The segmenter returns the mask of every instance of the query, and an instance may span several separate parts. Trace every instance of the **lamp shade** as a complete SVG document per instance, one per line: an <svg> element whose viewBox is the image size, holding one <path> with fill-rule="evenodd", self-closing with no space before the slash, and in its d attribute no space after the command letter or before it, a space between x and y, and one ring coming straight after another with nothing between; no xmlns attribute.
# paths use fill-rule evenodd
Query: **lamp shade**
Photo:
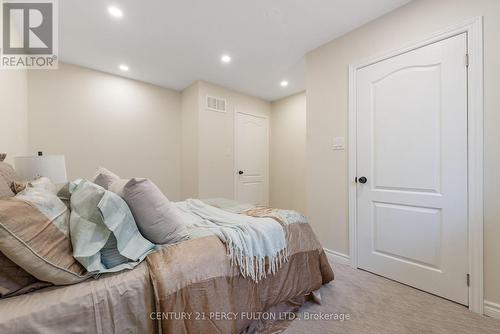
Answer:
<svg viewBox="0 0 500 334"><path fill-rule="evenodd" d="M62 155L54 155L50 156L40 156L20 157L16 157L14 160L16 171L20 179L29 181L41 176L49 178L55 184L67 182L67 178L65 161L65 157Z"/></svg>

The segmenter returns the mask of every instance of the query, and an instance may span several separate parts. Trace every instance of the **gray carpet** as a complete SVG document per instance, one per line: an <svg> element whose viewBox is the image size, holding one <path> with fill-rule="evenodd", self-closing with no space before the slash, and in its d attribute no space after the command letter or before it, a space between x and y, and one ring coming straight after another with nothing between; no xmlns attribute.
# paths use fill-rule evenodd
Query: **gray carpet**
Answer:
<svg viewBox="0 0 500 334"><path fill-rule="evenodd" d="M304 317L306 311L310 315L349 314L350 319L342 321L334 320L305 320L301 318L294 320L284 333L288 334L301 333L313 334L322 333L343 333L370 334L381 333L385 334L422 333L448 333L459 334L500 333L500 320L481 316L471 312L465 307L435 296L361 270L355 270L346 265L333 264L336 280L321 288L322 305L308 303L301 308L299 315Z"/></svg>

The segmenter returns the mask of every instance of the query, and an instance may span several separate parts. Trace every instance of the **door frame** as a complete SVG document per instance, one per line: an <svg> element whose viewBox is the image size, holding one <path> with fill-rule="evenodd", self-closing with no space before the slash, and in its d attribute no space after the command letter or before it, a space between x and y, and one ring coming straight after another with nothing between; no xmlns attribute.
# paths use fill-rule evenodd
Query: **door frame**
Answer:
<svg viewBox="0 0 500 334"><path fill-rule="evenodd" d="M239 180L238 175L238 163L237 159L239 150L238 149L237 134L238 136L238 126L237 122L238 118L238 114L242 114L265 119L267 124L267 147L266 158L265 177L266 205L269 205L270 185L270 175L269 177L270 169L270 116L261 114L243 111L239 111L235 110L234 113L234 153L233 158L234 192L234 199L237 200L238 198L238 184Z"/></svg>
<svg viewBox="0 0 500 334"><path fill-rule="evenodd" d="M349 188L349 244L351 267L357 268L358 264L357 221L357 199L355 178L357 171L357 137L356 130L357 120L356 116L357 104L356 90L357 86L356 77L357 71L365 67L463 33L467 33L468 59L468 141L468 209L467 217L468 231L468 264L470 277L469 294L469 309L474 312L483 314L484 293L483 288L483 107L483 17L479 16L465 21L460 24L433 34L426 39L411 43L405 47L349 66L349 136L348 140Z"/></svg>

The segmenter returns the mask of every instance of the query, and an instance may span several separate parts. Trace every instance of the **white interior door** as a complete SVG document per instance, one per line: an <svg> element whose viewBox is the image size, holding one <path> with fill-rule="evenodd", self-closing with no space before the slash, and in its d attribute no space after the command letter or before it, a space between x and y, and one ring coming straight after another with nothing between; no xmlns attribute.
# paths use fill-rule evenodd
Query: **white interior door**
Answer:
<svg viewBox="0 0 500 334"><path fill-rule="evenodd" d="M236 200L242 203L268 205L268 187L269 153L269 123L267 117L247 114L238 112L235 114L236 120L235 137L236 152L235 157L236 187L235 191L236 195Z"/></svg>
<svg viewBox="0 0 500 334"><path fill-rule="evenodd" d="M467 41L464 33L368 66L357 71L356 101L357 137L357 201L358 267L370 271L466 305L468 301L467 273L468 269L467 230L467 70L466 66Z"/></svg>

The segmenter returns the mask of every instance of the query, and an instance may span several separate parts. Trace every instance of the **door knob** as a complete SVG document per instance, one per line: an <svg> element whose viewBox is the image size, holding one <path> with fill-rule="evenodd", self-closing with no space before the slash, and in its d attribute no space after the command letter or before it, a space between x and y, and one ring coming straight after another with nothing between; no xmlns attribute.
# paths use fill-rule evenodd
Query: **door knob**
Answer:
<svg viewBox="0 0 500 334"><path fill-rule="evenodd" d="M240 175L244 174L244 172L240 170L241 171L238 171L239 176Z"/></svg>
<svg viewBox="0 0 500 334"><path fill-rule="evenodd" d="M359 183L364 184L367 182L367 178L363 176L358 179Z"/></svg>

